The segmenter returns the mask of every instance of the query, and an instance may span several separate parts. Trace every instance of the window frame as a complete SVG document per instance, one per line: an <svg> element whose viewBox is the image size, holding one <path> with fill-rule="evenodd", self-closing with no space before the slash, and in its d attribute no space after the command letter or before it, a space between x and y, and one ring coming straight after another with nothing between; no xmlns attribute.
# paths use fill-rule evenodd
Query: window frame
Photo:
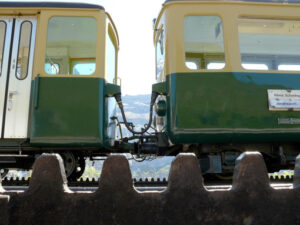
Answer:
<svg viewBox="0 0 300 225"><path fill-rule="evenodd" d="M107 53L106 54L107 47L108 42L107 44L106 42L107 41L106 37L108 37L112 43L115 51L115 65L114 72L115 74L112 83L116 83L117 82L118 72L117 68L118 66L118 45L117 38L114 31L113 24L112 26L110 19L107 23L106 32L105 41L105 79L108 80L107 77L107 62L106 64L107 58L106 59Z"/></svg>
<svg viewBox="0 0 300 225"><path fill-rule="evenodd" d="M56 65L54 64L58 65L58 70L60 70L60 63L58 63L54 61L53 65ZM50 74L53 76L60 75L58 74ZM44 67L46 64L45 62ZM45 72L48 74L50 73ZM49 64L51 65L50 62Z"/></svg>
<svg viewBox="0 0 300 225"><path fill-rule="evenodd" d="M267 65L268 69L269 70L257 69L247 69L242 65L243 63L242 59L241 46L239 34L240 34L239 29L239 20L246 19L253 19L253 20L257 19L270 20L270 21L275 20L287 20L291 21L296 20L300 22L300 17L293 17L295 16L287 17L278 15L268 16L261 16L254 14L247 15L243 14L239 14L235 16L236 23L237 35L238 35L237 39L238 41L236 45L238 50L240 63L239 64L239 65L242 70L242 71L249 72L253 72L257 71L263 73L300 73L300 70L279 70L279 66L285 64L285 65L290 64L292 65L292 63L287 61L278 61L277 69L273 69L271 65L271 68L269 63L257 62L244 62L244 64L255 64L253 63L259 64L263 64ZM262 55L257 55L258 57ZM300 34L299 37L300 39ZM300 53L299 56L300 58Z"/></svg>
<svg viewBox="0 0 300 225"><path fill-rule="evenodd" d="M4 23L5 26L4 31L3 42L1 56L3 57L1 57L0 72L0 77L2 76L3 60L5 46L6 42L7 26L7 22L4 20L0 20L0 23Z"/></svg>
<svg viewBox="0 0 300 225"><path fill-rule="evenodd" d="M96 64L96 61L95 61L91 58L80 58L82 59L76 58L70 58L69 66L72 72L74 68L74 67L79 64L91 63L95 62L95 64ZM73 74L73 71L71 75L78 76L89 76L93 74L94 73L95 73L96 69L96 65L95 65L95 69L94 72L92 73L90 74L84 74L76 75L78 74Z"/></svg>
<svg viewBox="0 0 300 225"><path fill-rule="evenodd" d="M47 38L48 22L50 18L55 16L60 17L93 17L97 21L97 25L96 58L96 71L91 75L87 76L69 75L65 73L63 74L55 75L56 77L65 78L78 78L82 79L91 78L104 78L104 51L101 50L106 46L102 40L105 38L104 32L105 32L106 14L104 10L82 10L78 9L70 10L46 9L40 10L39 19L37 25L36 47L34 56L33 75L34 80L37 76L42 77L54 77L54 75L50 75L45 72L44 68L45 62L46 46Z"/></svg>
<svg viewBox="0 0 300 225"><path fill-rule="evenodd" d="M155 79L157 80L163 71L165 66L166 60L166 34L163 23L161 24L158 29L155 36ZM162 70L158 75L157 70L157 65L158 60L157 55L157 46L160 40L161 36L162 34L163 36L163 63L164 61Z"/></svg>
<svg viewBox="0 0 300 225"><path fill-rule="evenodd" d="M57 17L64 17L68 18L72 17L79 18L92 18L95 20L96 24L96 29L97 27L96 34L96 42L95 40L96 50L97 51L98 34L99 24L98 19L93 16L85 15L79 16L81 15L52 15L47 18L47 22L45 23L47 24L46 29L46 35L44 49L45 47L44 58L44 66L46 63L46 56L48 36L48 32L49 22L52 18ZM57 75L47 74L47 73L44 69L43 72L49 76L60 76L60 77L64 76L68 77L70 76L83 77L88 77L92 76L96 73L97 63L97 52L96 52L95 61L95 70L94 72L90 74L78 75L72 74L71 73L73 70L73 65L72 67L73 62L81 58L73 58L69 57L69 63L68 61L69 68L69 72L70 74L55 74Z"/></svg>
<svg viewBox="0 0 300 225"><path fill-rule="evenodd" d="M222 14L214 13L198 13L196 14L188 14L184 15L183 20L183 33L182 31L183 37L183 58L184 60L183 63L186 70L196 72L198 71L205 72L221 72L227 70L228 64L227 57L228 57L226 53L227 53L226 48L227 48L226 41L226 37L224 27L224 18ZM224 67L221 69L211 69L203 68L191 69L187 67L186 62L191 62L186 60L185 41L184 35L185 37L184 28L184 21L187 17L191 17L195 16L212 16L219 17L222 23L222 33L223 37L224 55ZM211 59L208 58L209 62L207 62L206 66L210 63L212 63ZM219 60L215 62L220 62ZM194 61L190 61L193 62L195 63Z"/></svg>
<svg viewBox="0 0 300 225"><path fill-rule="evenodd" d="M18 44L17 58L15 74L16 79L20 80L24 80L28 77L29 61L29 59L27 62L27 67L26 76L22 77L24 78L19 78L17 75L18 69L18 65L17 67L19 60L20 46L22 35L22 30L23 24L27 22L30 23L31 27L30 28L29 41L28 54L28 59L30 58L30 52L32 45L31 47L32 33L32 29L33 25L31 21L25 20L21 23L20 28Z"/></svg>

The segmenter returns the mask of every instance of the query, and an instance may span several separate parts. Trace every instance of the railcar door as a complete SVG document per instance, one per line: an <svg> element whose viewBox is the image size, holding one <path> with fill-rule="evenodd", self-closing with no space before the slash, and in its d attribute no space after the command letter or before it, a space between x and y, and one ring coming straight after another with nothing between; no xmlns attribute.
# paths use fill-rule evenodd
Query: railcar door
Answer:
<svg viewBox="0 0 300 225"><path fill-rule="evenodd" d="M1 73L0 80L0 134L1 138L27 138L28 120L30 99L30 95L32 72L36 28L36 17L0 17L0 55L2 53L2 61L0 69Z"/></svg>

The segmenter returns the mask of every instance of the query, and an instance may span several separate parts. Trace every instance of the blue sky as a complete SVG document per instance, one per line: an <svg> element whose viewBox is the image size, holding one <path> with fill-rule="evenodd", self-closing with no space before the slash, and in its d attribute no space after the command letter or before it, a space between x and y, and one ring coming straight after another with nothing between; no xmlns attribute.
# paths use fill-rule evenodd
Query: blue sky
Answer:
<svg viewBox="0 0 300 225"><path fill-rule="evenodd" d="M119 33L120 41L119 64L119 75L122 80L122 90L123 94L140 94L151 93L151 87L154 82L155 72L155 53L153 43L152 19L157 17L164 0L105 0L91 1L89 2L96 2L104 6L111 15L115 23Z"/></svg>

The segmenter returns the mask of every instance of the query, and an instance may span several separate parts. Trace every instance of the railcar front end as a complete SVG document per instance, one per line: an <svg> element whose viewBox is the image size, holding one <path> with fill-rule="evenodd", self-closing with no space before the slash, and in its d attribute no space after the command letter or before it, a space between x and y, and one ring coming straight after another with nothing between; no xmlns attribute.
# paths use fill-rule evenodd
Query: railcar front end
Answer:
<svg viewBox="0 0 300 225"><path fill-rule="evenodd" d="M296 156L299 152L300 122L300 52L299 46L300 36L300 4L265 1L174 1L170 0L165 3L155 24L154 39L156 50L156 77L157 83L153 86L153 90L160 90L162 95L156 105L156 128L168 137L165 145L175 149L172 154L176 154L180 151L193 151L199 156L203 166L202 170L206 173L225 173L233 170L234 163L239 154L247 150L254 150L262 152L270 171L292 167Z"/></svg>
<svg viewBox="0 0 300 225"><path fill-rule="evenodd" d="M111 91L120 88L116 84L117 73L118 35L112 19L102 6L77 3L48 3L26 2L0 2L0 65L1 70L0 81L0 167L5 169L10 168L20 168L27 169L31 167L34 160L38 155L44 152L53 152L60 153L65 161L66 170L69 177L78 178L84 171L84 157L100 154L111 148L115 137L115 123L111 118L116 114L116 104L114 98L109 98Z"/></svg>

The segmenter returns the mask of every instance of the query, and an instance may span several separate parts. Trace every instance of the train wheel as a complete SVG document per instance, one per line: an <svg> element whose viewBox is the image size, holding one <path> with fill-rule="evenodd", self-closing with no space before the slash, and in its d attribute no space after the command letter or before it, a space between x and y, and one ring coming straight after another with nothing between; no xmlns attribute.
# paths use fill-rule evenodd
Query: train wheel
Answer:
<svg viewBox="0 0 300 225"><path fill-rule="evenodd" d="M75 169L72 174L68 177L68 180L72 181L76 180L80 178L84 172L85 168L85 161L84 157L80 154L78 154L74 157L76 157L76 165Z"/></svg>
<svg viewBox="0 0 300 225"><path fill-rule="evenodd" d="M71 152L63 152L65 153L61 153L62 158L63 158L65 170L67 178L72 174L75 169L76 165L76 160L75 155Z"/></svg>
<svg viewBox="0 0 300 225"><path fill-rule="evenodd" d="M62 158L63 158L66 174L67 177L69 181L73 181L78 179L79 178L80 178L84 171L85 167L85 160L83 156L79 154L75 154L72 152L63 152L65 153L61 153Z"/></svg>

